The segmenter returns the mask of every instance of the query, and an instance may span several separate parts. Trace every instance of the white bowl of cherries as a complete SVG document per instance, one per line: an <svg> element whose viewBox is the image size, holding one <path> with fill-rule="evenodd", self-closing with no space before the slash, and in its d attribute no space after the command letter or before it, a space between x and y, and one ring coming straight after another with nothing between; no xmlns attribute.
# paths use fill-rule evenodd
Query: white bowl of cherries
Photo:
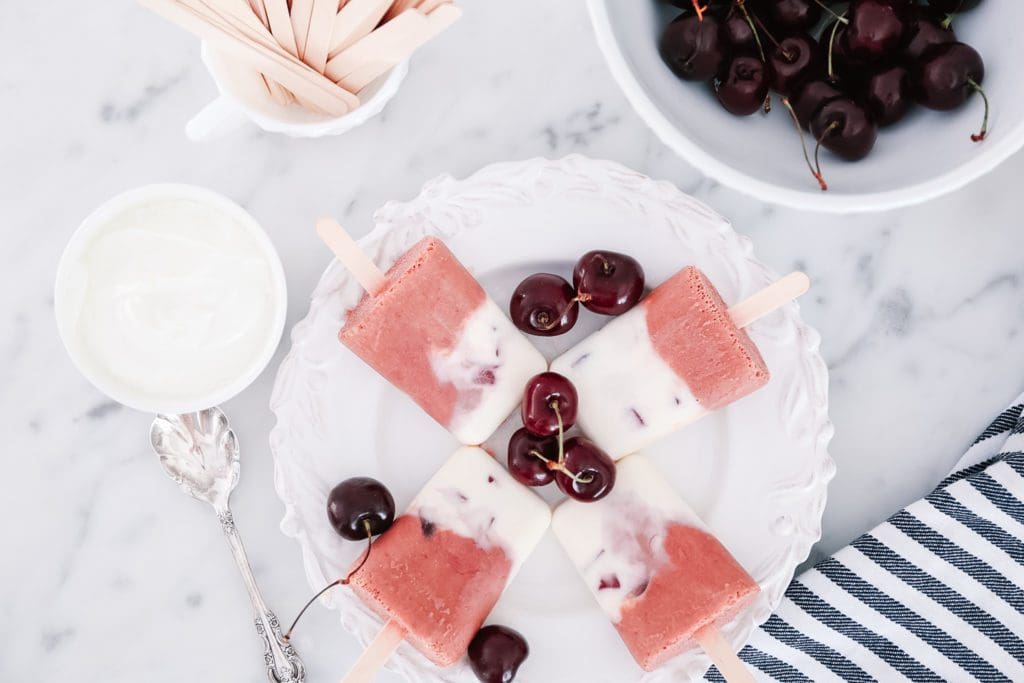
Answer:
<svg viewBox="0 0 1024 683"><path fill-rule="evenodd" d="M1024 20L1024 2L1002 0L588 0L596 32L613 73L638 112L667 145L714 179L761 199L793 207L837 213L878 211L922 202L954 190L986 173L1024 146L1024 97L1017 86L1018 27ZM797 131L806 149L806 164Z"/></svg>

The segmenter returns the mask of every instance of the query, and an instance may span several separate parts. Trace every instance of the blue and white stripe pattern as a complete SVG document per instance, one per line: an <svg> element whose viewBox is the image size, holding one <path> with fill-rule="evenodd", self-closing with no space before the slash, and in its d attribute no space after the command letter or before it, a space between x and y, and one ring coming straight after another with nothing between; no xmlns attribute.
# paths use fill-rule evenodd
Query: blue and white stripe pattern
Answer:
<svg viewBox="0 0 1024 683"><path fill-rule="evenodd" d="M793 581L776 613L752 637L740 654L758 680L800 683L826 681L949 681L1024 682L1024 405L1024 395L985 430L950 475L930 495L892 516L889 520ZM714 668L706 674L706 680L723 681Z"/></svg>

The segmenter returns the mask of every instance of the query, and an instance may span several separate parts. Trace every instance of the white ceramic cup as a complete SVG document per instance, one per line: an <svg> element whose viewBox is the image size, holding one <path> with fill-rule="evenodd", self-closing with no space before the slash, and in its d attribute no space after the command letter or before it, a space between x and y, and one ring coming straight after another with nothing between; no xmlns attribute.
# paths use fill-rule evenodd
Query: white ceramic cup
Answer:
<svg viewBox="0 0 1024 683"><path fill-rule="evenodd" d="M216 139L236 130L247 122L252 122L265 131L284 134L292 137L311 138L343 134L364 123L381 112L397 92L408 71L408 61L403 62L359 93L361 103L358 108L340 117L325 117L309 111L296 104L282 105L273 100L262 83L251 81L255 72L233 68L234 62L203 43L202 58L221 94L192 118L186 126L186 134L193 142Z"/></svg>
<svg viewBox="0 0 1024 683"><path fill-rule="evenodd" d="M256 379L271 361L280 341L286 320L287 304L287 290L284 272L280 259L270 239L252 216L238 205L225 197L208 189L184 184L153 184L127 191L108 200L85 219L73 235L61 257L56 276L54 305L58 328L64 346L76 367L96 388L120 404L149 413L183 414L216 406L238 395ZM181 199L197 202L228 217L246 230L261 253L270 271L272 294L267 304L272 307L265 335L251 363L230 380L213 390L200 395L156 397L128 384L120 382L97 369L78 343L78 331L73 321L77 318L71 300L74 277L81 258L93 237L114 218L130 208L156 201Z"/></svg>

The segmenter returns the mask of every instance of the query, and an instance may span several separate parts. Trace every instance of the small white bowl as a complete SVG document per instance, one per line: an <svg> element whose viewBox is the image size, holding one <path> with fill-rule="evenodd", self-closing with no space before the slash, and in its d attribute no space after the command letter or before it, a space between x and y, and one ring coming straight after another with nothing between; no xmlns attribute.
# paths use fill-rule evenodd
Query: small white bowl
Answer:
<svg viewBox="0 0 1024 683"><path fill-rule="evenodd" d="M706 85L678 80L662 61L657 48L662 28L678 10L659 0L587 0L598 41L613 74L638 113L667 145L711 178L762 200L801 209L838 213L880 211L923 202L955 190L990 171L1024 146L1024 91L1019 86L1019 65L1024 54L1018 34L1024 22L1024 3L1017 0L988 0L976 9L957 17L953 25L960 39L975 46L986 62L985 87L993 106L988 140L976 144L969 139L982 123L982 100L975 96L956 112L940 113L917 108L902 123L880 132L876 146L869 158L856 163L843 162L825 151L821 160L830 191L821 192L805 165L793 124L777 100L772 115L737 118L723 111Z"/></svg>
<svg viewBox="0 0 1024 683"><path fill-rule="evenodd" d="M203 141L221 137L249 121L266 131L301 138L311 138L343 134L361 125L380 113L397 92L408 71L408 61L403 62L359 93L361 103L358 108L340 117L330 118L313 113L296 104L286 106L276 103L268 94L265 87L254 88L244 72L232 68L231 59L221 55L204 43L202 49L202 58L220 93L219 97L194 116L186 126L186 134L193 141Z"/></svg>
<svg viewBox="0 0 1024 683"><path fill-rule="evenodd" d="M256 379L271 361L282 336L287 312L287 286L281 261L270 239L251 215L238 205L220 194L204 188L182 184L153 184L127 191L112 198L100 206L82 222L68 243L59 263L56 275L54 305L58 329L64 346L76 367L96 388L120 404L145 412L171 414L183 414L216 406L238 395ZM92 361L77 343L77 332L73 324L74 314L69 295L76 265L93 236L114 217L131 207L157 200L185 199L204 204L230 217L249 232L263 256L270 271L272 291L270 323L266 330L266 336L251 364L230 381L203 395L190 396L156 397L119 382L94 367Z"/></svg>

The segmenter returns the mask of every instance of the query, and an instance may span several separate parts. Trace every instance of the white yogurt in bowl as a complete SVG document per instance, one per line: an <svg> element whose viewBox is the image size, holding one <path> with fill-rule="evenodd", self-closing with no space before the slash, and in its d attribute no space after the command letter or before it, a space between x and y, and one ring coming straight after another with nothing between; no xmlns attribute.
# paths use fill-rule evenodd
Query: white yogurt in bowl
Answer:
<svg viewBox="0 0 1024 683"><path fill-rule="evenodd" d="M59 331L68 351L78 368L97 388L124 405L150 412L183 413L203 409L226 401L247 387L269 363L283 332L287 301L282 265L268 237L252 217L240 207L212 191L185 185L154 185L132 190L107 202L84 221L65 250L56 276L55 309Z"/></svg>

